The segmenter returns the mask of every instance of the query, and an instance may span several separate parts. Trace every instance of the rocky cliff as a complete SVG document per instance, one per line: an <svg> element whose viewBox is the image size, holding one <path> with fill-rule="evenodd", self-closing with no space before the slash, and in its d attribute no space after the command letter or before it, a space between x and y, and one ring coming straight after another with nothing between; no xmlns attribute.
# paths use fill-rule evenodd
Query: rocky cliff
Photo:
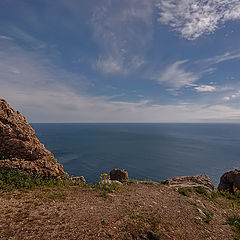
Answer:
<svg viewBox="0 0 240 240"><path fill-rule="evenodd" d="M54 158L53 154L44 147L35 135L35 131L29 124L24 116L17 111L13 110L9 105L4 99L0 99L0 167L17 168L23 170L27 172L41 175L46 177L49 176L61 177L64 173L62 165L58 163Z"/></svg>

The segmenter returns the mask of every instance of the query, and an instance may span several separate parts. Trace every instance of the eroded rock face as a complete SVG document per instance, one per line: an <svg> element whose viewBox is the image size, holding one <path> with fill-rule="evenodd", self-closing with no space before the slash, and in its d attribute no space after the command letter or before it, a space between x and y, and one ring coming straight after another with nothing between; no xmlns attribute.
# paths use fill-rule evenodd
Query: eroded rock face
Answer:
<svg viewBox="0 0 240 240"><path fill-rule="evenodd" d="M201 175L189 176L183 176L170 178L161 182L163 184L165 184L171 187L178 187L176 188L185 187L197 187L201 186L205 188L205 189L209 191L213 191L214 190L214 186L211 180L208 176L204 174L199 174Z"/></svg>
<svg viewBox="0 0 240 240"><path fill-rule="evenodd" d="M220 179L220 182L218 186L218 190L221 191L227 191L232 193L234 192L234 188L236 188L240 190L240 170L236 169L231 171L230 171L223 174Z"/></svg>
<svg viewBox="0 0 240 240"><path fill-rule="evenodd" d="M62 165L56 162L52 153L45 148L40 142L35 135L35 131L28 123L25 117L17 111L13 110L5 100L0 99L0 167L14 168L18 168L27 172L39 174L45 176L50 176L61 177L64 173Z"/></svg>
<svg viewBox="0 0 240 240"><path fill-rule="evenodd" d="M120 182L124 182L128 180L128 172L125 170L114 168L116 169L111 170L110 175L110 180L116 180Z"/></svg>

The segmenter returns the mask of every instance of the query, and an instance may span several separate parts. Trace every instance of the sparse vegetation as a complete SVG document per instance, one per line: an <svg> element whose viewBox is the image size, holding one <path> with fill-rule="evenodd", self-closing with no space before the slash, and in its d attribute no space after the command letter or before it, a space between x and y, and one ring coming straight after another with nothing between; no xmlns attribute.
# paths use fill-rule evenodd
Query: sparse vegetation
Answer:
<svg viewBox="0 0 240 240"><path fill-rule="evenodd" d="M178 192L184 196L190 197L189 196L191 195L189 194L193 192L193 189L189 187L183 187L185 188L180 188L179 187Z"/></svg>
<svg viewBox="0 0 240 240"><path fill-rule="evenodd" d="M100 192L99 195L102 197L108 198L106 197L108 197L108 193L112 193L119 190L120 189L120 185L116 183L112 182L114 183L104 183L93 185L92 188Z"/></svg>
<svg viewBox="0 0 240 240"><path fill-rule="evenodd" d="M240 216L229 216L227 219L227 223L232 226L233 226L233 229L235 233L235 239L239 239L238 240L240 239Z"/></svg>
<svg viewBox="0 0 240 240"><path fill-rule="evenodd" d="M151 239L156 240L161 239L162 233L159 228L159 224L161 223L161 218L157 215L151 216L151 217L139 212L132 212L129 216L129 217L126 221L126 223L122 226L121 227L122 232L126 232L125 237L127 239L138 239Z"/></svg>
<svg viewBox="0 0 240 240"><path fill-rule="evenodd" d="M47 178L42 178L41 176L28 174L17 169L1 168L0 169L0 190L9 191L11 191L17 189L30 189L34 187L41 186L50 186L48 187L55 186L62 186L73 185L74 183L69 179L68 178L59 180L55 178L51 177Z"/></svg>
<svg viewBox="0 0 240 240"><path fill-rule="evenodd" d="M153 181L148 179L149 180L140 181L141 184L153 185L155 183Z"/></svg>
<svg viewBox="0 0 240 240"><path fill-rule="evenodd" d="M54 163L57 163L57 160L53 157L49 157L48 160Z"/></svg>
<svg viewBox="0 0 240 240"><path fill-rule="evenodd" d="M207 223L210 223L211 219L212 221L213 213L207 210L204 210L203 212L206 216L207 217L203 220Z"/></svg>
<svg viewBox="0 0 240 240"><path fill-rule="evenodd" d="M205 192L200 189L199 191L193 188L186 188L180 189L184 196L180 195L173 189L160 184L143 184L138 181L133 181L130 185L112 182L93 185L79 182L71 185L71 180L67 175L64 180L61 180L59 185L37 185L30 191L25 189L14 191L10 193L1 191L1 206L0 210L2 213L0 218L2 226L1 236L5 239L27 239L30 233L35 239L51 239L53 233L56 238L61 238L64 233L68 239L82 239L81 236L85 236L88 239L100 240L101 239L144 239L148 240L171 239L206 239L202 236L221 240L232 239L234 234L237 238L239 219L237 218L233 219L229 218L229 222L235 232L231 232L230 228L226 223L226 215L232 216L233 211L237 216L240 209L234 209L229 205L230 201L218 192L216 203L209 198L205 197ZM18 173L22 178L22 172L13 173L14 179L18 179ZM74 226L74 231L69 231L70 226ZM197 208L201 209L203 213L198 213ZM190 194L188 198L184 197L186 194Z"/></svg>
<svg viewBox="0 0 240 240"><path fill-rule="evenodd" d="M193 189L199 194L203 195L208 196L208 192L207 191L204 187L200 186Z"/></svg>
<svg viewBox="0 0 240 240"><path fill-rule="evenodd" d="M239 190L236 188L234 188L234 192L232 193L224 191L219 191L217 188L216 193L219 197L220 196L224 197L230 200L231 202L231 206L234 208L240 208L240 190Z"/></svg>

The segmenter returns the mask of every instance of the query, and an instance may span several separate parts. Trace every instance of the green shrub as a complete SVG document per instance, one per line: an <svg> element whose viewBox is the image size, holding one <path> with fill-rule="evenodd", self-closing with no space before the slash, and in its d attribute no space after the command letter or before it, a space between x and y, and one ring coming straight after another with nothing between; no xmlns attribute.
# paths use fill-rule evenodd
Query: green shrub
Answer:
<svg viewBox="0 0 240 240"><path fill-rule="evenodd" d="M140 181L141 184L149 185L153 185L155 183L153 181L148 179L149 180Z"/></svg>
<svg viewBox="0 0 240 240"><path fill-rule="evenodd" d="M192 188L188 187L183 187L185 188L179 188L178 191L179 193L185 196L189 197L191 192L192 192Z"/></svg>
<svg viewBox="0 0 240 240"><path fill-rule="evenodd" d="M203 187L201 186L194 188L197 193L203 195L207 196L208 194L207 190Z"/></svg>
<svg viewBox="0 0 240 240"><path fill-rule="evenodd" d="M240 216L231 216L227 218L227 223L232 226L233 226L233 229L236 235L235 234L235 239L240 239Z"/></svg>
<svg viewBox="0 0 240 240"><path fill-rule="evenodd" d="M57 163L57 160L53 157L49 157L48 160L54 163Z"/></svg>
<svg viewBox="0 0 240 240"><path fill-rule="evenodd" d="M64 180L58 180L54 178L42 178L41 176L28 174L17 169L1 168L0 169L0 189L3 190L7 191L11 191L15 189L28 189L32 188L36 186L60 186L65 184Z"/></svg>

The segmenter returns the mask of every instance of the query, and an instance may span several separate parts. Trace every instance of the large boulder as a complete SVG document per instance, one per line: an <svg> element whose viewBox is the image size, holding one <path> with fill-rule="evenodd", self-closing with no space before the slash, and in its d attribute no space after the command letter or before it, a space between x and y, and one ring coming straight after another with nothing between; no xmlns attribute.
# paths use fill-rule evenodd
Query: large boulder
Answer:
<svg viewBox="0 0 240 240"><path fill-rule="evenodd" d="M221 176L219 185L218 186L218 190L221 191L227 191L233 193L234 193L234 188L236 188L240 190L240 170L236 169L225 173Z"/></svg>
<svg viewBox="0 0 240 240"><path fill-rule="evenodd" d="M214 190L214 186L211 180L208 176L204 174L199 174L201 175L187 176L182 176L170 178L161 182L161 183L169 186L172 187L180 188L185 187L194 187L192 188L199 187L203 187L210 192Z"/></svg>
<svg viewBox="0 0 240 240"><path fill-rule="evenodd" d="M24 116L17 111L13 110L9 105L4 99L0 99L0 167L9 168L17 168L27 172L41 175L45 177L52 176L59 178L65 173L61 164L57 163L52 153L43 146L35 135L35 131L29 124Z"/></svg>
<svg viewBox="0 0 240 240"><path fill-rule="evenodd" d="M124 182L128 180L128 172L125 170L114 168L116 169L111 170L110 173L110 180L116 180L120 182Z"/></svg>

